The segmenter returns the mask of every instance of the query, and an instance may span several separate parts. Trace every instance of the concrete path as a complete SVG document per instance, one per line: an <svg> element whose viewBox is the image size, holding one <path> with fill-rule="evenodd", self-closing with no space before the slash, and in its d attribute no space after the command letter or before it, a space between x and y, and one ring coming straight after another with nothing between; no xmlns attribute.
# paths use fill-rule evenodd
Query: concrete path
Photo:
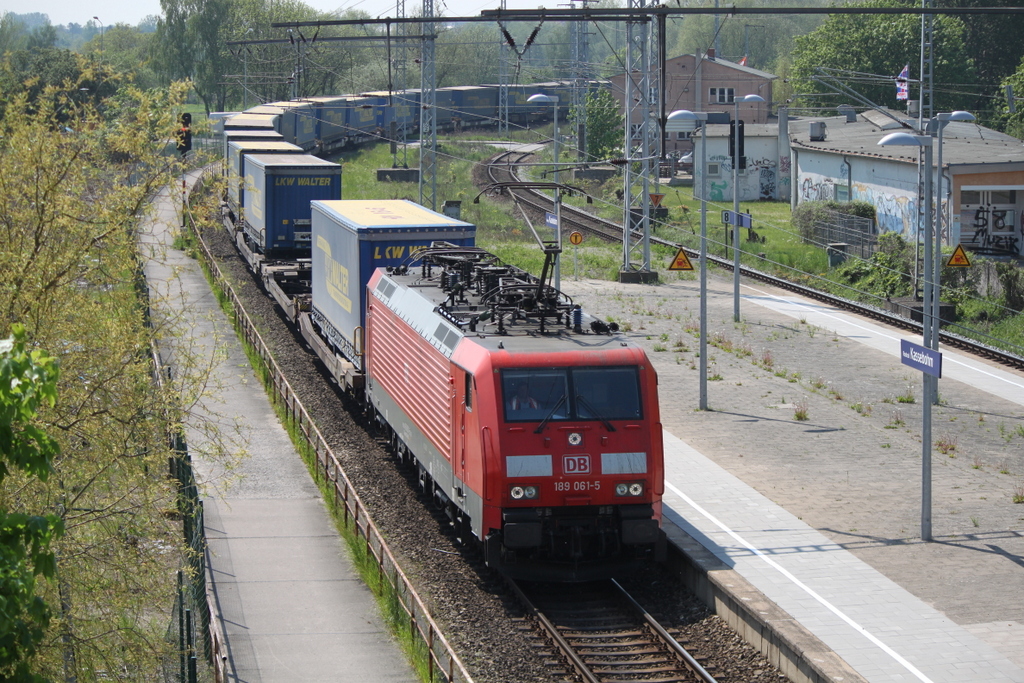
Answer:
<svg viewBox="0 0 1024 683"><path fill-rule="evenodd" d="M170 247L180 219L176 211L180 195L164 193L156 199L156 216L143 228L142 242L149 258L145 268L159 313L185 333L183 342L212 369L212 379L199 401L197 414L215 422L226 437L248 453L236 468L225 469L221 463L203 456L211 444L204 432L189 429L189 444L204 491L209 568L218 620L227 639L229 680L250 683L293 683L298 681L415 683L417 678L381 621L373 596L357 576L316 487L277 418L236 337L195 261Z"/></svg>

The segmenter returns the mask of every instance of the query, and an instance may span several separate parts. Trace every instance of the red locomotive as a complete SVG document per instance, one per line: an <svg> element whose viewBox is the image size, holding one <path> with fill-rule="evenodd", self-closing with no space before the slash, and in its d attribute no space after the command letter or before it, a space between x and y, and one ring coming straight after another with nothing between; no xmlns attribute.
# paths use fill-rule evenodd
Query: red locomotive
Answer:
<svg viewBox="0 0 1024 683"><path fill-rule="evenodd" d="M421 486L443 505L459 534L482 542L488 563L520 578L579 580L623 572L638 562L663 556L665 540L660 527L664 472L656 374L644 351L601 321L587 317L567 297L538 279L477 248L435 243L417 254L418 265L377 269L369 279L366 297L364 372L366 397L402 457L417 465Z"/></svg>

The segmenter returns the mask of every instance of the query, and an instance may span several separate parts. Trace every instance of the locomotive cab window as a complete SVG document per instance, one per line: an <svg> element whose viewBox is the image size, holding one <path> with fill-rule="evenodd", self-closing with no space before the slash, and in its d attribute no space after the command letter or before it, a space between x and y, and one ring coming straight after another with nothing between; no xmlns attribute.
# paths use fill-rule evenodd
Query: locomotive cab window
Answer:
<svg viewBox="0 0 1024 683"><path fill-rule="evenodd" d="M502 391L506 421L513 422L551 420L608 420L641 419L642 415L638 370L632 366L544 368L502 371Z"/></svg>
<svg viewBox="0 0 1024 683"><path fill-rule="evenodd" d="M472 394L473 376L469 373L465 373L465 380L464 392L465 400L465 406L467 410L472 410L473 400Z"/></svg>

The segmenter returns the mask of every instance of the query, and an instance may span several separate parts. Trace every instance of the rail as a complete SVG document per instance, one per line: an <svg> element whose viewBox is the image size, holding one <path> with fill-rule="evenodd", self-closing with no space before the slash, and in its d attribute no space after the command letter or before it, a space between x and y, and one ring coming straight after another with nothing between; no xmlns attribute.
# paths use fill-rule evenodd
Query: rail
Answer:
<svg viewBox="0 0 1024 683"><path fill-rule="evenodd" d="M314 458L313 468L318 484L327 484L331 490L331 504L342 516L343 525L360 539L368 556L372 556L378 568L378 579L388 584L401 605L407 619L410 632L416 634L427 649L430 662L429 680L434 682L436 673L445 681L453 683L472 683L472 679L464 665L431 616L426 606L395 558L333 452L295 392L253 323L231 283L224 275L202 237L194 218L189 211L189 227L197 239L204 262L229 303L235 330L259 357L268 372L267 385L274 399L281 405L287 418L301 433Z"/></svg>
<svg viewBox="0 0 1024 683"><path fill-rule="evenodd" d="M543 586L524 587L506 576L506 583L528 616L544 634L573 670L574 675L586 683L606 683L615 681L652 679L667 681L677 681L695 679L701 683L716 683L716 679L648 612L614 579L596 583L574 595L572 591L547 594L551 587ZM530 592L538 596L546 606L538 607Z"/></svg>
<svg viewBox="0 0 1024 683"><path fill-rule="evenodd" d="M875 306L832 294L773 275L749 266L741 265L740 271L742 275L863 316L871 318L888 325L913 332L921 332L922 324L898 314L887 311ZM1024 370L1024 357L1009 352L977 341L943 328L940 332L940 341L947 345L1019 370ZM562 204L563 227L567 225L587 232L607 241L621 242L623 230L621 225L582 211L570 205ZM553 200L542 193L530 190L516 190L516 199L538 211L550 210ZM690 259L699 259L699 251L669 240L651 236L650 243L678 250L682 249ZM513 173L514 163L506 161L514 152L505 152L493 158L490 164L492 168L508 167L507 173ZM730 272L734 269L732 260L708 254L708 261Z"/></svg>

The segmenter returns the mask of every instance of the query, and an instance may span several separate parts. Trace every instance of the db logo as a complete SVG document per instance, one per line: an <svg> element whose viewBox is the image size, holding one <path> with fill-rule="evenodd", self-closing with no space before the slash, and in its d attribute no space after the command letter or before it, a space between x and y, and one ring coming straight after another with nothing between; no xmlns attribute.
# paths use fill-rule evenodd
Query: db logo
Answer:
<svg viewBox="0 0 1024 683"><path fill-rule="evenodd" d="M563 470L564 474L590 474L590 459L589 455L568 455L563 457Z"/></svg>

